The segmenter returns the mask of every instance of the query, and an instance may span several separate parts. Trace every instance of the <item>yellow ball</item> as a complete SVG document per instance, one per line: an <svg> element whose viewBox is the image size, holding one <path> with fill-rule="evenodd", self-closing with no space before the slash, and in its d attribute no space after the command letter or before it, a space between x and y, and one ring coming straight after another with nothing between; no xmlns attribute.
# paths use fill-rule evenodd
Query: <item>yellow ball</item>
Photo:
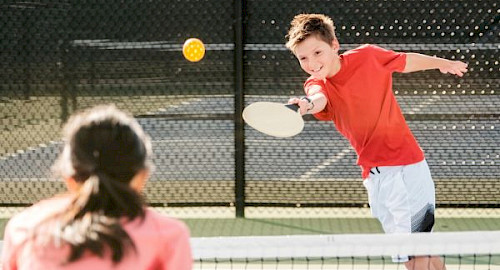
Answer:
<svg viewBox="0 0 500 270"><path fill-rule="evenodd" d="M194 38L189 38L184 42L183 49L183 54L186 59L192 62L197 62L201 60L204 56L205 52L205 47L203 43L200 39Z"/></svg>

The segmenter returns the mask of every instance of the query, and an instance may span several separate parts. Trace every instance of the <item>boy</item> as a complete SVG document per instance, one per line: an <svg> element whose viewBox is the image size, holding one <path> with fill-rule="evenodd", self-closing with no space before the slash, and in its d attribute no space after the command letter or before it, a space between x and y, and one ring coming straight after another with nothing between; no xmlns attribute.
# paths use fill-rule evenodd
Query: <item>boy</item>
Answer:
<svg viewBox="0 0 500 270"><path fill-rule="evenodd" d="M296 56L302 69L311 76L304 83L305 98L290 98L289 103L299 104L301 114L312 114L320 120L332 120L340 133L348 139L358 156L357 164L361 166L363 182L368 192L369 202L373 216L379 219L386 233L430 232L434 224L434 209L435 203L434 184L422 151L407 124L392 91L392 72L411 72L438 68L441 72L462 76L467 70L467 63L413 53L402 53L384 49L373 45L364 45L339 55L339 43L335 35L334 23L329 17L319 14L301 14L294 17L287 36L288 40L286 45ZM446 269L438 257L418 257L410 258L406 256L392 259L404 263L408 269Z"/></svg>

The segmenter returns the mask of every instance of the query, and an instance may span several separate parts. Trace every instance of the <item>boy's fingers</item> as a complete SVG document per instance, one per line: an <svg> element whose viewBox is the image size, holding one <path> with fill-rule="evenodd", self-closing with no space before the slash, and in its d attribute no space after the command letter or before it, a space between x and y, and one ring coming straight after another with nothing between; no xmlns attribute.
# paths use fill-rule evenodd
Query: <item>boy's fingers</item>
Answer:
<svg viewBox="0 0 500 270"><path fill-rule="evenodd" d="M456 75L459 75L457 76L462 77L467 70L466 68L461 68L456 70Z"/></svg>

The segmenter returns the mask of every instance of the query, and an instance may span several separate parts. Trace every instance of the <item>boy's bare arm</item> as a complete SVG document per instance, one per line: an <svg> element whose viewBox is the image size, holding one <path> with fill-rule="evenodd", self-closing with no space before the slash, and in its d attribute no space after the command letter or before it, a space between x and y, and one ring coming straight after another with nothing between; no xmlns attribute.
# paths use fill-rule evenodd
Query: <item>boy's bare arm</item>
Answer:
<svg viewBox="0 0 500 270"><path fill-rule="evenodd" d="M465 72L467 72L467 64L463 62L459 61L454 61L442 58L415 53L406 53L406 64L405 68L403 72L405 73L433 69L439 69L443 73L448 73L456 75L462 77Z"/></svg>

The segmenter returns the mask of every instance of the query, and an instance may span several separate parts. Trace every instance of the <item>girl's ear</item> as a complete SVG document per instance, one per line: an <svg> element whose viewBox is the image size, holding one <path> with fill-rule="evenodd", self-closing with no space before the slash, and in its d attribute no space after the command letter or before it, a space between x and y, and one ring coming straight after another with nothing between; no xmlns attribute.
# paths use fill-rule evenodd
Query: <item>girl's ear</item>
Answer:
<svg viewBox="0 0 500 270"><path fill-rule="evenodd" d="M64 179L67 189L71 192L76 192L80 189L81 185L80 183L75 180L74 179L73 177L69 177Z"/></svg>
<svg viewBox="0 0 500 270"><path fill-rule="evenodd" d="M135 190L140 193L141 193L144 188L145 185L147 180L149 177L149 170L145 169L139 171L133 178L130 183L130 186Z"/></svg>

